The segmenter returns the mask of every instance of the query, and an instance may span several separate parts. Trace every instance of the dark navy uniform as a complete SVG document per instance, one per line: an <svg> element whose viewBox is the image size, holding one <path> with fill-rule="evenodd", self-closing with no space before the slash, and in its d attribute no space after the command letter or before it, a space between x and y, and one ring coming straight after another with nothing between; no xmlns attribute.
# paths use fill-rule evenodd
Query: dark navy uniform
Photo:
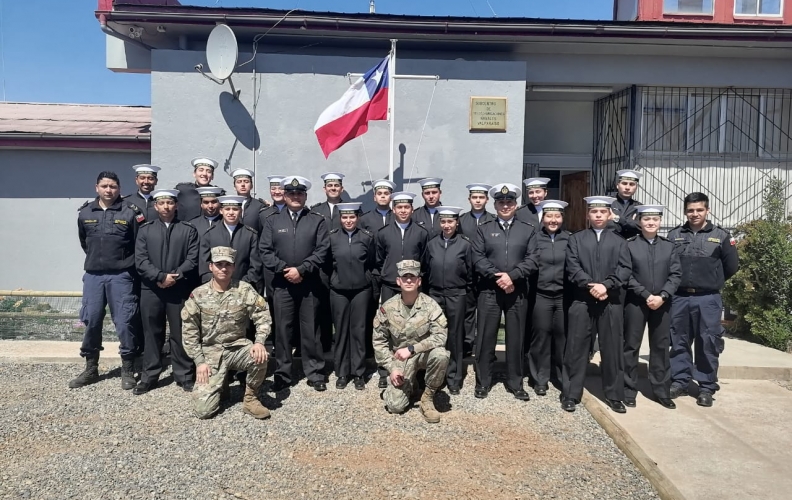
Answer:
<svg viewBox="0 0 792 500"><path fill-rule="evenodd" d="M627 239L642 233L638 223L637 207L643 204L633 199L625 200L617 196L615 201L611 205L611 210L618 220L612 220L608 222L607 228L615 232L626 239Z"/></svg>
<svg viewBox="0 0 792 500"><path fill-rule="evenodd" d="M261 278L259 283L256 288L259 293L265 296L271 315L272 326L271 327L272 332L276 332L276 319L274 316L273 291L272 287L273 273L266 268L263 264L262 258ZM273 204L268 207L262 208L258 214L259 224L263 230L259 232L259 240L263 231L265 219L270 215L279 213L280 210L277 205ZM275 334L268 336L265 342L268 347L274 348L274 340ZM259 256L261 259L260 246L259 248Z"/></svg>
<svg viewBox="0 0 792 500"><path fill-rule="evenodd" d="M474 283L478 276L474 273L474 282L466 298L465 335L465 351L470 352L475 344L476 332L477 288ZM472 210L461 214L459 218L458 227L458 232L467 236L472 241L476 234L479 225L492 220L496 219L495 215L486 211L478 218L473 215Z"/></svg>
<svg viewBox="0 0 792 500"><path fill-rule="evenodd" d="M517 219L530 224L537 228L540 226L540 221L538 213L536 206L532 202L522 206L515 212L515 216Z"/></svg>
<svg viewBox="0 0 792 500"><path fill-rule="evenodd" d="M376 208L368 212L359 217L358 226L373 233L390 223L393 219L393 214L392 210L388 209L384 216Z"/></svg>
<svg viewBox="0 0 792 500"><path fill-rule="evenodd" d="M343 229L332 229L329 236L332 271L330 279L330 300L336 335L334 350L335 372L338 377L363 377L365 372L366 340L366 326L372 291L372 274L375 264L374 234L364 229L356 228L351 235Z"/></svg>
<svg viewBox="0 0 792 500"><path fill-rule="evenodd" d="M317 319L318 302L316 296L320 281L319 271L328 257L329 243L325 220L322 216L304 208L299 212L297 221L292 220L292 213L287 207L280 212L274 213L265 219L259 243L259 249L263 264L272 278L274 322L276 326L275 351L276 361L275 379L289 385L292 381L292 333L299 330L304 371L309 382L324 382L324 359ZM303 279L300 283L292 284L283 276L286 267L296 267Z"/></svg>
<svg viewBox="0 0 792 500"><path fill-rule="evenodd" d="M531 260L536 244L534 226L518 220L514 217L507 230L498 219L479 225L472 251L475 270L480 276L478 283L478 336L475 353L477 389L481 388L486 392L491 386L497 336L502 312L505 316L505 332L507 375L506 386L511 392L523 391L523 346L527 312L527 280L532 269ZM514 292L506 293L496 283L498 277L494 274L506 271L514 284Z"/></svg>
<svg viewBox="0 0 792 500"><path fill-rule="evenodd" d="M707 222L698 233L693 233L687 223L672 230L667 237L674 244L679 253L682 269L681 281L671 306L671 350L670 357L672 386L678 386L686 389L691 379L697 382L701 391L712 394L719 389L717 382L718 358L724 347L722 326L720 322L723 308L720 292L725 282L739 270L739 262L734 240L726 230ZM693 346L695 351L695 360L690 350Z"/></svg>
<svg viewBox="0 0 792 500"><path fill-rule="evenodd" d="M640 347L647 324L650 344L649 378L654 394L659 398L669 398L670 367L669 362L670 328L669 315L671 299L679 285L681 277L681 268L679 256L674 248L674 244L665 238L658 236L651 243L642 234L626 240L631 260L632 273L628 283L627 296L624 308L624 350L625 396L629 398L635 398L638 392L638 368ZM661 307L655 310L650 309L645 302L651 295L662 296L665 301Z"/></svg>
<svg viewBox="0 0 792 500"><path fill-rule="evenodd" d="M190 221L202 214L201 205L201 198L197 190L199 186L193 182L184 182L176 185L174 189L179 190L177 215L178 219L184 221ZM211 184L203 187L216 187ZM225 194L223 190L219 195L221 196Z"/></svg>
<svg viewBox="0 0 792 500"><path fill-rule="evenodd" d="M396 264L403 260L415 260L423 264L426 260L425 253L429 237L428 231L424 226L410 221L402 237L402 231L394 217L393 222L379 230L376 234L376 269L381 285L381 299L383 303L401 292L396 282L397 274Z"/></svg>
<svg viewBox="0 0 792 500"><path fill-rule="evenodd" d="M330 305L330 287L329 282L332 269L332 262L328 259L322 269L320 274L322 287L318 291L318 296L319 306L318 316L322 345L325 352L329 351L332 347L333 339L333 318ZM311 210L315 213L322 215L325 219L328 232L334 229L341 229L340 214L337 206L333 206L332 213L330 204L328 201L312 205Z"/></svg>
<svg viewBox="0 0 792 500"><path fill-rule="evenodd" d="M139 207L119 198L106 211L102 209L97 198L82 205L78 212L78 233L81 246L85 253L82 304L80 312L80 319L86 327L80 352L82 357L91 358L98 357L102 347L102 330L108 303L120 342L119 353L123 360L133 360L141 344L137 328L138 300L136 292L135 253L135 242L140 223L145 222L145 216Z"/></svg>
<svg viewBox="0 0 792 500"><path fill-rule="evenodd" d="M146 223L141 228L135 245L135 259L137 270L141 277L141 312L145 341L141 382L155 385L163 368L161 354L165 338L166 319L170 334L169 346L174 378L177 384L195 383L195 366L183 347L181 333L181 310L185 301L198 282L199 235L196 229L189 223L175 219L167 226L160 219ZM175 284L168 288L161 288L157 285L166 278L166 274L178 274Z"/></svg>
<svg viewBox="0 0 792 500"><path fill-rule="evenodd" d="M624 398L623 348L623 317L622 292L630 277L631 263L626 240L608 229L602 229L599 241L595 229L585 229L572 234L569 239L566 260L566 271L572 287L573 300L568 312L568 328L563 371L563 397L579 402L582 397L591 344L592 335L598 335L601 352L601 369L604 395L609 400L621 402ZM590 293L590 286L593 282L606 286L608 298L602 301L595 299Z"/></svg>
<svg viewBox="0 0 792 500"><path fill-rule="evenodd" d="M334 206L331 213L330 203L326 201L326 202L318 203L309 208L314 212L315 212L321 215L325 218L328 231L335 229L341 229L340 216L338 208Z"/></svg>
<svg viewBox="0 0 792 500"><path fill-rule="evenodd" d="M426 274L422 281L428 290L428 295L440 305L448 322L448 333L446 348L451 354L446 379L449 387L461 388L465 373L463 359L464 351L466 298L472 286L473 280L472 245L468 236L457 234L447 240L442 233L428 241L426 253L427 257Z"/></svg>
<svg viewBox="0 0 792 500"><path fill-rule="evenodd" d="M213 218L207 218L203 214L188 221L192 225L197 229L200 238L206 231L212 227L222 223L223 221L222 217L219 215Z"/></svg>
<svg viewBox="0 0 792 500"><path fill-rule="evenodd" d="M568 296L569 287L566 275L566 256L568 243L571 233L565 230L559 230L552 236L543 226L537 233L537 242L534 259L535 263L538 267L537 273L532 276L530 281L535 292L535 301L532 313L532 322L531 343L529 351L529 367L531 378L537 387L547 388L549 380L560 385L562 379L563 359L566 342L566 318L569 305Z"/></svg>
<svg viewBox="0 0 792 500"><path fill-rule="evenodd" d="M155 220L159 217L155 207L155 203L149 194L148 198L142 196L138 190L135 193L125 196L124 199L127 203L132 204L139 208L145 216L147 221Z"/></svg>
<svg viewBox="0 0 792 500"><path fill-rule="evenodd" d="M209 268L210 252L212 247L221 246L236 249L235 268L232 278L238 281L244 281L255 286L259 283L262 266L258 246L258 234L254 229L239 223L235 228L232 235L223 221L209 229L200 237L200 248L199 271L202 283L209 282L212 278L212 274Z"/></svg>
<svg viewBox="0 0 792 500"><path fill-rule="evenodd" d="M428 231L430 239L442 232L438 215L437 214L437 209L440 205L434 208L435 213L432 215L429 208L424 205L424 206L415 209L411 217L412 220L422 226Z"/></svg>
<svg viewBox="0 0 792 500"><path fill-rule="evenodd" d="M251 198L246 199L242 207L242 212L241 223L255 230L259 235L261 231L261 220L259 216L261 211L269 206L264 200L257 198Z"/></svg>

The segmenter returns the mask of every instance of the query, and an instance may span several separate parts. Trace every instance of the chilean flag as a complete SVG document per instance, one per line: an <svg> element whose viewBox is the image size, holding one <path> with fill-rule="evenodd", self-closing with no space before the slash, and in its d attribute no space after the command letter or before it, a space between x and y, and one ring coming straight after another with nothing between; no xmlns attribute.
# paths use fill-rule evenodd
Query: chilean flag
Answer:
<svg viewBox="0 0 792 500"><path fill-rule="evenodd" d="M368 129L368 120L386 120L388 112L388 100L389 64L390 56L388 56L354 83L341 97L322 112L315 125L314 130L322 150L326 158L333 152L352 139L365 133Z"/></svg>

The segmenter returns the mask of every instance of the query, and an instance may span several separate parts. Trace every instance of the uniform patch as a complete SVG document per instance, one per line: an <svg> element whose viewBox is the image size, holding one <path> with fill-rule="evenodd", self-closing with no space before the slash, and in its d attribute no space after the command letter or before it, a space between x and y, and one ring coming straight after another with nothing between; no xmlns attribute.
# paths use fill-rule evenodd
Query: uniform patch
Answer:
<svg viewBox="0 0 792 500"><path fill-rule="evenodd" d="M115 219L114 222L116 224L127 225L127 221L125 220Z"/></svg>
<svg viewBox="0 0 792 500"><path fill-rule="evenodd" d="M732 236L730 239L730 245L732 246L736 245L736 241Z"/></svg>
<svg viewBox="0 0 792 500"><path fill-rule="evenodd" d="M98 221L99 220L91 219L89 220L85 220L82 222L87 223L97 223Z"/></svg>
<svg viewBox="0 0 792 500"><path fill-rule="evenodd" d="M675 238L674 241L685 241L685 238Z"/></svg>
<svg viewBox="0 0 792 500"><path fill-rule="evenodd" d="M500 233L491 233L491 236L494 237L498 237L502 234Z"/></svg>
<svg viewBox="0 0 792 500"><path fill-rule="evenodd" d="M386 312L384 308L385 307L380 307L380 311L382 314L386 314Z"/></svg>
<svg viewBox="0 0 792 500"><path fill-rule="evenodd" d="M143 223L145 220L145 216L142 214L138 214L135 218L135 220L139 223Z"/></svg>
<svg viewBox="0 0 792 500"><path fill-rule="evenodd" d="M276 232L279 233L287 233L288 231L288 229L280 229Z"/></svg>
<svg viewBox="0 0 792 500"><path fill-rule="evenodd" d="M707 241L710 242L717 243L721 243L721 240L717 238L708 238Z"/></svg>

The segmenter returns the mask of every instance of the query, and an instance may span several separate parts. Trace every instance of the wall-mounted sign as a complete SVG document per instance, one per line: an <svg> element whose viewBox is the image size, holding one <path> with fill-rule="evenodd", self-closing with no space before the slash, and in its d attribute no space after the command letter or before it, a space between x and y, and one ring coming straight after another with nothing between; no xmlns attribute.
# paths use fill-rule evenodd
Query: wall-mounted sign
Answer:
<svg viewBox="0 0 792 500"><path fill-rule="evenodd" d="M470 96L470 108L469 131L506 131L507 117L507 98L503 97L480 97Z"/></svg>

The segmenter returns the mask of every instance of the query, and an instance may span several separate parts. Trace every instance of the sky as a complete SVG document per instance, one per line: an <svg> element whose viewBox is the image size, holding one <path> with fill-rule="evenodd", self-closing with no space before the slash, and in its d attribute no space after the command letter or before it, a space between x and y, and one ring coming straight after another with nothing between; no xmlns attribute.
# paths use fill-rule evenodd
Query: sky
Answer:
<svg viewBox="0 0 792 500"><path fill-rule="evenodd" d="M0 100L11 102L45 102L144 105L150 105L150 75L115 73L105 67L105 35L101 32L94 14L98 0L0 0ZM376 13L423 15L493 17L493 12L499 17L526 17L572 19L608 19L612 18L613 0L376 0ZM182 0L181 4L214 7L252 7L347 12L368 12L369 0Z"/></svg>

